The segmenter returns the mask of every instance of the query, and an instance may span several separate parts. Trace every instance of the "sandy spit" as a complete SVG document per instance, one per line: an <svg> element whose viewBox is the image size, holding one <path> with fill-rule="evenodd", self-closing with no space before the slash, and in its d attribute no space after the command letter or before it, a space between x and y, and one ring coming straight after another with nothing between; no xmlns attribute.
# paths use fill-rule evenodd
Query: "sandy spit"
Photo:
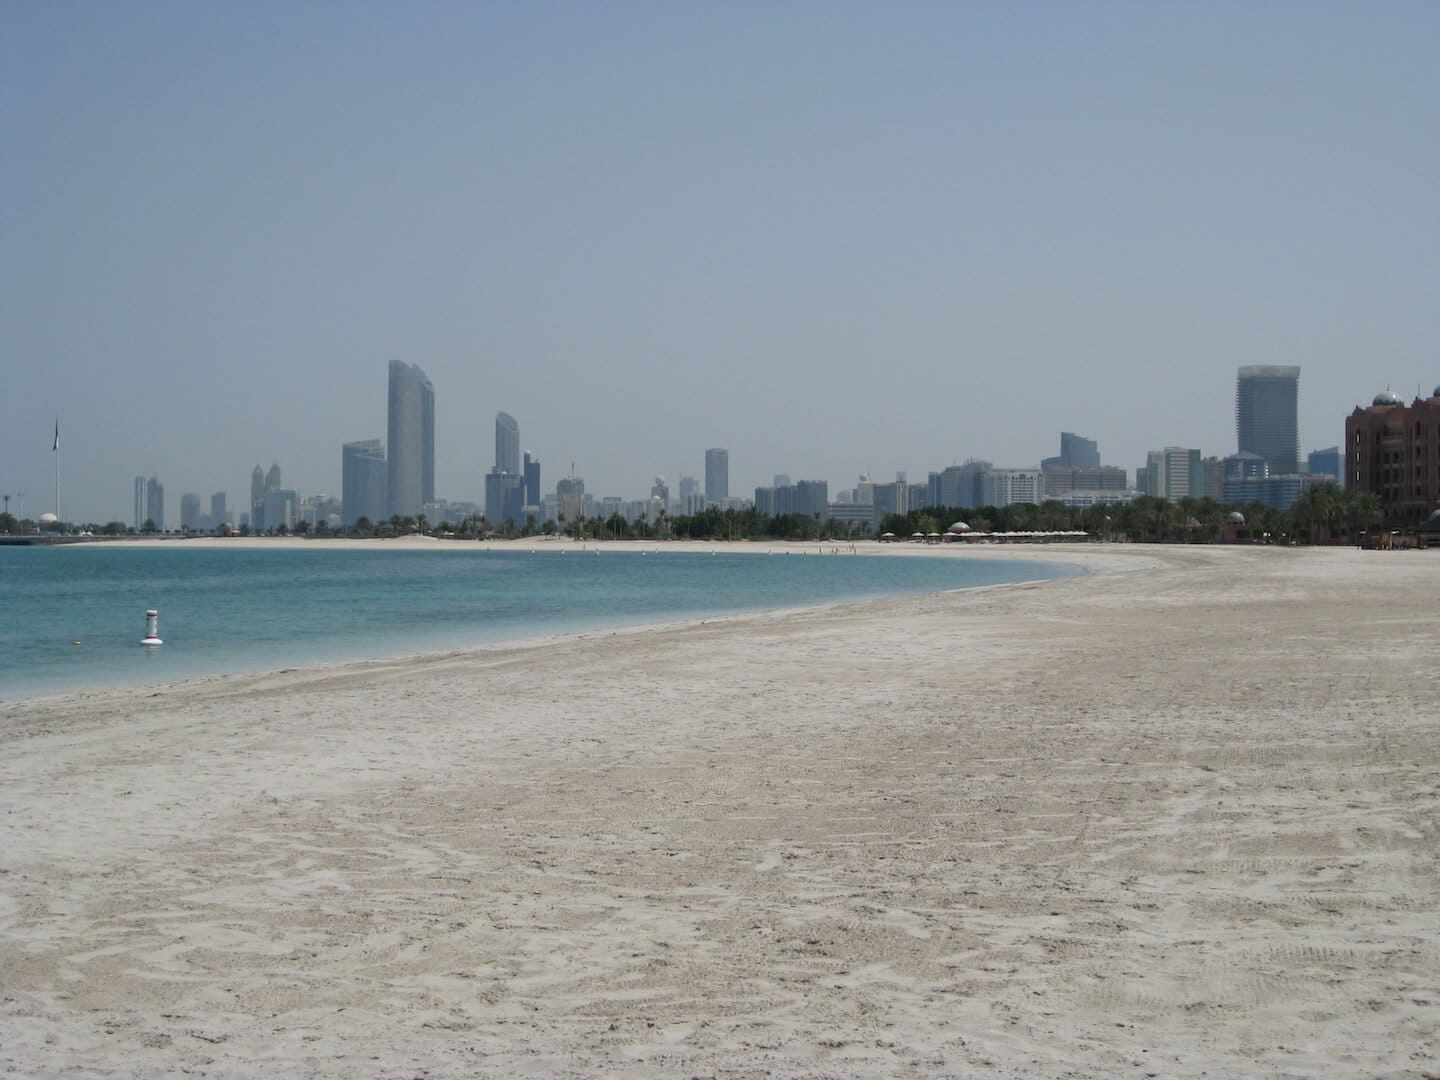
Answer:
<svg viewBox="0 0 1440 1080"><path fill-rule="evenodd" d="M435 656L17 702L0 706L0 1069L25 1075L584 1076L1435 1076L1440 1055L1440 552L1105 548L1065 556L1102 573L1060 581L748 616Z"/></svg>

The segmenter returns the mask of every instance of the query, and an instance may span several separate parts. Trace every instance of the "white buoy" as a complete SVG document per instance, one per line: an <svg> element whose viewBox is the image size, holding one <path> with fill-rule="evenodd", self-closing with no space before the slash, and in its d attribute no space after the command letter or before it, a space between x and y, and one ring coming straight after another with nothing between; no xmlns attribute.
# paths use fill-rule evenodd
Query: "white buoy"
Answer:
<svg viewBox="0 0 1440 1080"><path fill-rule="evenodd" d="M158 646L164 643L158 635L158 611L153 609L146 612L146 630L145 637L141 640L141 644L147 646Z"/></svg>

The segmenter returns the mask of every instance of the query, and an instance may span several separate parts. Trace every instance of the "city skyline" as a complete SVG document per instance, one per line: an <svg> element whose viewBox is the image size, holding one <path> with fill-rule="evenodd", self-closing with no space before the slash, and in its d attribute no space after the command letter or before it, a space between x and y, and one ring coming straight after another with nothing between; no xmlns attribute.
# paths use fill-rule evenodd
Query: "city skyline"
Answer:
<svg viewBox="0 0 1440 1080"><path fill-rule="evenodd" d="M848 487L861 472L915 474L980 455L1004 466L1034 467L1065 429L1099 439L1106 460L1133 468L1158 446L1234 451L1234 371L1242 365L1300 365L1300 452L1340 443L1344 416L1388 384L1405 398L1436 383L1433 234L1440 150L1426 135L1440 80L1431 59L1440 10L1415 5L1063 9L832 5L668 10L621 3L598 9L203 9L140 2L124 8L12 7L0 39L0 133L12 149L0 219L0 352L12 414L0 428L0 490L48 512L57 462L66 519L128 520L132 477L160 475L173 493L229 489L238 508L250 465L281 460L292 490L340 492L340 444L389 435L373 372L398 357L435 380L434 493L482 502L490 417L501 407L523 421L527 444L562 473L573 460L591 490L642 495L654 475L700 475L705 447L730 448L730 491L747 494L777 471ZM67 431L58 456L50 448L56 413Z"/></svg>
<svg viewBox="0 0 1440 1080"><path fill-rule="evenodd" d="M1089 497L1120 490L1172 499L1209 496L1225 503L1248 500L1220 496L1220 481L1250 460L1259 468L1246 476L1290 476L1304 482L1286 489L1291 498L1316 475L1315 462L1328 461L1327 475L1344 480L1343 456L1337 446L1320 447L1275 465L1255 448L1288 447L1296 426L1295 399L1301 367L1241 366L1236 373L1236 448L1224 452L1172 446L1148 452L1131 485L1126 468L1110 463L1102 467L1099 440L1069 431L1059 432L1060 455L1041 459L1039 466L998 465L978 458L926 467L927 482L910 482L911 489L930 487L939 500L925 505L961 506L1069 499L1076 493ZM522 525L527 516L553 521L541 513L540 461L527 449L514 472L501 469L499 462L519 457L519 422L501 411L494 421L496 463L486 472L484 497L478 501L452 498L433 490L414 513L400 513L387 496L387 480L393 468L379 439L343 443L340 497L324 489L304 498L294 489L281 489L281 466L253 467L249 519L232 520L264 531L283 521L269 521L272 496L279 497L285 526L293 525L304 501L327 500L347 527L363 516L375 523L393 516L414 517L436 502L476 507L495 523L508 519ZM391 361L390 402L399 402L400 431L409 412L428 420L423 426L433 440L434 390L419 367ZM704 489L682 468L679 489L703 490L707 502L728 502L729 450L723 447L704 450ZM153 511L146 516L162 531L172 525L163 518L163 487L154 475L134 477L134 529L140 530L142 504ZM955 496L940 475L976 469L974 495ZM905 487L906 470L896 470L896 484L873 484L867 471L858 475L862 487L873 490L879 507L882 489ZM754 505L772 505L760 494L792 485L788 474L774 474L771 483L756 485ZM211 494L212 513L203 525L207 530L224 523L225 491ZM662 474L655 477L649 493L668 501L669 489ZM828 489L829 478L799 481L808 491ZM631 493L609 493L605 501L641 502ZM195 500L192 514L199 519L199 493L185 492L180 501ZM1215 488L1208 488L1203 467L1213 462ZM564 495L570 481L561 478L551 495ZM1059 469L1057 489L1041 479ZM1404 400L1388 389L1374 400ZM837 503L849 503L852 492L841 487ZM887 513L905 505L905 496L885 495L897 500ZM574 479L583 493L583 475ZM1432 396L1421 390L1417 402Z"/></svg>

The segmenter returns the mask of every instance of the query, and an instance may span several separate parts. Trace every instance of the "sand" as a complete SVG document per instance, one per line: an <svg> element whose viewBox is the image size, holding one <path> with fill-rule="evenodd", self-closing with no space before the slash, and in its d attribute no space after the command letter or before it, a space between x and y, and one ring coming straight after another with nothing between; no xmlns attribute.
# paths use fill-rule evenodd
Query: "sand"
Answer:
<svg viewBox="0 0 1440 1080"><path fill-rule="evenodd" d="M1061 581L740 617L432 657L32 700L0 706L0 1069L27 1075L582 1076L1423 1076L1440 1074L1440 552L1109 547L1065 555L1104 572Z"/></svg>

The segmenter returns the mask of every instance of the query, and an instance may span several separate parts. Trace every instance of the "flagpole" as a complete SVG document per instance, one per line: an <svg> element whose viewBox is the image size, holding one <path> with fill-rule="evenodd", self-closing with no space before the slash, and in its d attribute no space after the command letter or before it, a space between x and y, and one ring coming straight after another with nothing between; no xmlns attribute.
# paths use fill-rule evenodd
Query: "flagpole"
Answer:
<svg viewBox="0 0 1440 1080"><path fill-rule="evenodd" d="M55 432L53 445L53 449L55 456L55 477L54 481L55 495L55 513L57 524L61 521L59 490L59 458L58 435L58 414L55 421Z"/></svg>

